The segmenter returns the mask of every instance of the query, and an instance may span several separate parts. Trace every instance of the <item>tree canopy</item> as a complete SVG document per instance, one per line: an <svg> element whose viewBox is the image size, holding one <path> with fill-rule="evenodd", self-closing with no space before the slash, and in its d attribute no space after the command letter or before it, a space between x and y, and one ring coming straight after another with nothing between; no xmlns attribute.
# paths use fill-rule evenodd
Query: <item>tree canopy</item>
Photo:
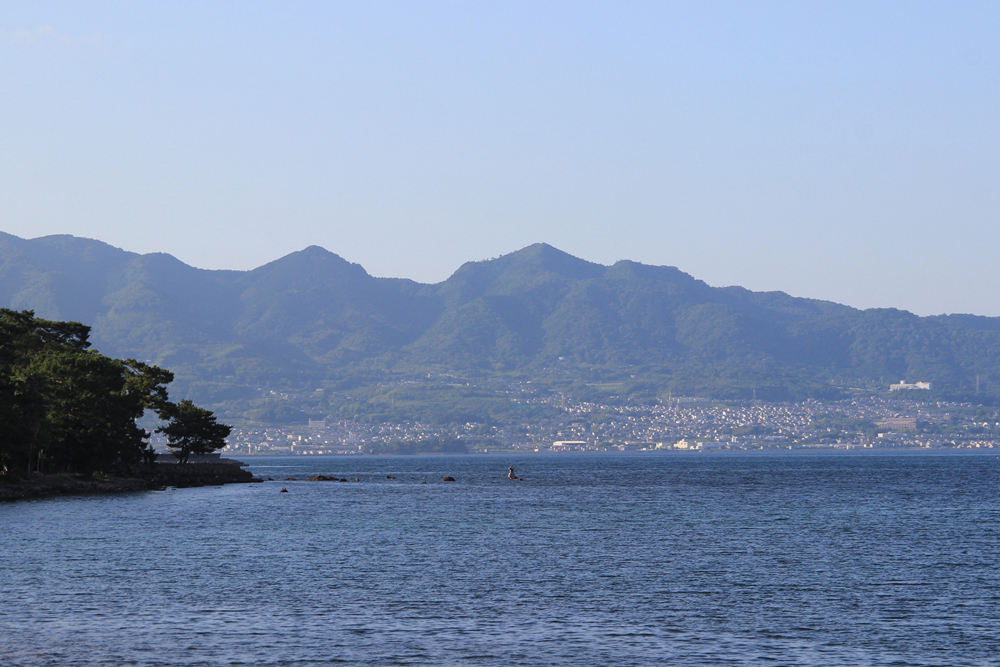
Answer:
<svg viewBox="0 0 1000 667"><path fill-rule="evenodd" d="M170 371L132 359L115 359L90 349L90 328L80 323L51 321L35 317L33 311L0 310L0 439L0 476L17 476L39 472L89 472L150 459L149 433L135 423L148 409L169 420L197 414L199 423L207 420L200 409L186 401L177 406L169 401L166 385L174 379ZM228 434L228 428L214 423L216 433Z"/></svg>
<svg viewBox="0 0 1000 667"><path fill-rule="evenodd" d="M156 430L167 436L169 445L181 463L187 463L190 454L206 454L225 447L225 439L231 432L231 426L218 423L212 411L197 406L185 399L178 404L168 404L162 415L170 419L166 425Z"/></svg>

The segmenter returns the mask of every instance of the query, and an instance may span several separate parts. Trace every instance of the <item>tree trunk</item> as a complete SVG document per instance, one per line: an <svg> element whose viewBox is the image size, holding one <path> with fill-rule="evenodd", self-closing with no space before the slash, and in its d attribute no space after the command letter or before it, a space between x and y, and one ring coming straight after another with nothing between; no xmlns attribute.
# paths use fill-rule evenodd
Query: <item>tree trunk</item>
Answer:
<svg viewBox="0 0 1000 667"><path fill-rule="evenodd" d="M27 477L30 481L32 477L32 460L34 456L34 450L38 434L40 432L41 424L41 420L36 420L33 426L33 431L29 447L27 461Z"/></svg>

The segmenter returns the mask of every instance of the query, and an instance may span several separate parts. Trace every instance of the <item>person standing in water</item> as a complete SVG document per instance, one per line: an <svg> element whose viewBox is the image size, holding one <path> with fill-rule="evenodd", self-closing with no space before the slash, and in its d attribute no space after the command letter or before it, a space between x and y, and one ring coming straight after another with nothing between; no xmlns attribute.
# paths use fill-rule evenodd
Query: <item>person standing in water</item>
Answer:
<svg viewBox="0 0 1000 667"><path fill-rule="evenodd" d="M520 480L520 478L515 475L514 470L515 470L513 466L509 466L509 473L506 479L513 480Z"/></svg>

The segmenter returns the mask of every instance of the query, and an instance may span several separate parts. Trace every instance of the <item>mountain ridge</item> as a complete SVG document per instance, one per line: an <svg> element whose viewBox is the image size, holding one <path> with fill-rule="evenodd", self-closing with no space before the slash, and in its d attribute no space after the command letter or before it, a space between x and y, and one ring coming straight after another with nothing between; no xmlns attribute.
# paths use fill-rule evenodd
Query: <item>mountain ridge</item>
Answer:
<svg viewBox="0 0 1000 667"><path fill-rule="evenodd" d="M713 287L675 267L646 265L625 259L606 266L580 259L542 242L494 259L466 262L443 282L431 284L372 276L364 268L318 246L310 246L248 271L197 269L165 253L137 254L95 240L59 235L28 240L0 232L0 307L35 310L41 318L78 320L93 327L94 346L107 354L139 358L173 368L180 382L209 402L251 398L268 387L337 386L370 382L381 373L414 378L430 372L537 375L544 368L580 388L606 378L627 377L639 393L697 392L715 397L762 395L778 398L828 396L860 383L874 387L905 378L921 378L958 393L979 389L989 395L1000 378L1000 319L961 314L920 317L899 309L858 309L828 301L791 296L784 292L754 292L738 286Z"/></svg>

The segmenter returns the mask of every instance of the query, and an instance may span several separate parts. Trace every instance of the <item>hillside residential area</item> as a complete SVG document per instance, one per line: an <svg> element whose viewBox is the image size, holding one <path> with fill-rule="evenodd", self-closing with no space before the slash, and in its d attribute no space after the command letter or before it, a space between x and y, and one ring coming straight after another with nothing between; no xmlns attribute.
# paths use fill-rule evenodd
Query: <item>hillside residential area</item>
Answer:
<svg viewBox="0 0 1000 667"><path fill-rule="evenodd" d="M559 409L560 418L494 426L470 424L445 427L416 423L376 424L348 421L311 421L310 425L235 427L224 452L231 454L359 454L377 452L382 444L456 437L472 452L526 451L531 452L688 451L774 449L947 448L1000 448L1000 415L993 409L958 403L924 402L871 397L836 402L808 401L796 403L714 402L700 398L673 398L654 405L616 406L574 401L558 394L549 398L533 399Z"/></svg>

